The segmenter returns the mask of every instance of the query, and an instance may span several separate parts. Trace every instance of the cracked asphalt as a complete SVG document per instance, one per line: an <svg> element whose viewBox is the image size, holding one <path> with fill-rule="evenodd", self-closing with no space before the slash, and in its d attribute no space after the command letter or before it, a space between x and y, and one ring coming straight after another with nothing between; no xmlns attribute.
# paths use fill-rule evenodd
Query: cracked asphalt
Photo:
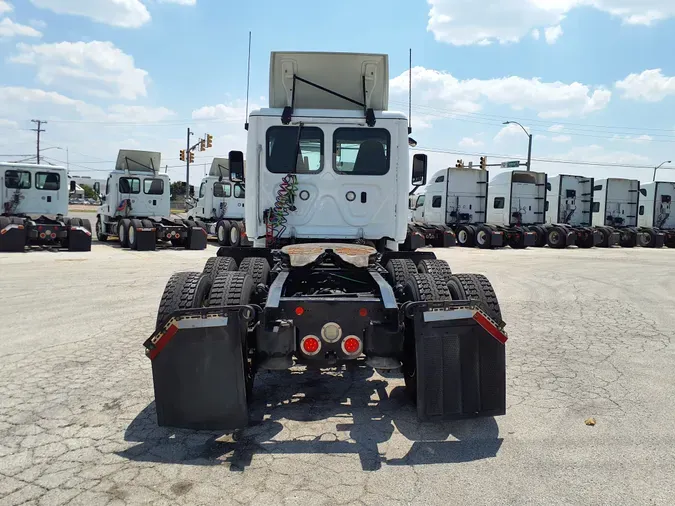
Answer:
<svg viewBox="0 0 675 506"><path fill-rule="evenodd" d="M403 381L396 373L383 377L363 367L325 373L298 370L257 376L249 429L233 434L164 429L156 426L150 361L144 356L142 344L153 330L157 307L166 280L176 270L199 270L217 248L196 252L170 250L138 253L96 243L91 253L39 252L0 255L0 505L55 504L115 505L136 504L302 505L341 504L377 505L482 504L603 505L672 504L675 494L675 349L672 338L675 325L675 250L513 250L489 251L458 249L436 250L458 272L486 273L497 290L509 334L507 365L507 416L441 424L420 424L402 392ZM593 416L596 426L583 423Z"/></svg>

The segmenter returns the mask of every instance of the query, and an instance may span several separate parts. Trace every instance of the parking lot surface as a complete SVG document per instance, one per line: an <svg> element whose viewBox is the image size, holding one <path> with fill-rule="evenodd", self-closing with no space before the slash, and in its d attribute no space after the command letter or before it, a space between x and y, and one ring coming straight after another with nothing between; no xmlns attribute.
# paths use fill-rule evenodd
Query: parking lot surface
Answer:
<svg viewBox="0 0 675 506"><path fill-rule="evenodd" d="M213 245L205 251L165 250L139 253L96 242L91 253L36 252L0 256L0 505L31 504L123 505L144 503L163 504L319 505L324 504L400 505L567 504L601 505L672 504L675 496L675 359L675 295L675 250L472 250L456 248L436 251L457 272L486 273L497 290L509 334L507 362L507 416L439 424L420 424L402 391L403 380L396 374L383 377L365 368L325 372L264 373L257 377L251 427L236 434L163 429L156 426L150 363L141 344L153 331L158 303L166 280L177 270L201 270L206 259L217 251ZM595 427L584 423L594 417Z"/></svg>

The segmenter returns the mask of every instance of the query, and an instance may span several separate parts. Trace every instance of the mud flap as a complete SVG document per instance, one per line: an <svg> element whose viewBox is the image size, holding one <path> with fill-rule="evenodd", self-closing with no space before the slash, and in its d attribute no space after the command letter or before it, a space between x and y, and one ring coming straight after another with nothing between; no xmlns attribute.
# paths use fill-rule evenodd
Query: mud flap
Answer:
<svg viewBox="0 0 675 506"><path fill-rule="evenodd" d="M430 421L505 415L506 409L505 345L507 337L499 325L486 316L479 307L466 301L411 302L405 310L412 321L416 341L417 399L417 409L419 421Z"/></svg>
<svg viewBox="0 0 675 506"><path fill-rule="evenodd" d="M573 231L565 231L563 228L563 232L565 235L565 247L573 246L576 245L577 241L576 233Z"/></svg>
<svg viewBox="0 0 675 506"><path fill-rule="evenodd" d="M242 336L248 321L255 313L255 308L248 306L233 306L224 308L204 308L175 312L165 326L154 333L144 344L146 352L152 363L157 420L159 426L211 430L234 430L248 426L248 413L242 344Z"/></svg>
<svg viewBox="0 0 675 506"><path fill-rule="evenodd" d="M663 248L665 245L666 239L665 234L661 232L658 232L654 234L653 241L653 248Z"/></svg>
<svg viewBox="0 0 675 506"><path fill-rule="evenodd" d="M500 231L493 231L490 236L490 247L493 248L500 248L505 246L504 233Z"/></svg>
<svg viewBox="0 0 675 506"><path fill-rule="evenodd" d="M614 231L609 234L608 239L608 246L610 247L614 246L619 245L621 240L621 236L619 232L618 231Z"/></svg>
<svg viewBox="0 0 675 506"><path fill-rule="evenodd" d="M0 232L0 251L5 252L23 252L27 243L27 230L24 225L14 224L7 224Z"/></svg>
<svg viewBox="0 0 675 506"><path fill-rule="evenodd" d="M524 243L524 247L535 247L537 237L536 232L527 231L523 233L524 237L523 239Z"/></svg>
<svg viewBox="0 0 675 506"><path fill-rule="evenodd" d="M415 251L426 246L426 240L423 234L417 230L409 226L407 230L407 234L404 242L400 250L407 251Z"/></svg>
<svg viewBox="0 0 675 506"><path fill-rule="evenodd" d="M156 248L157 237L156 230L157 229L144 227L136 230L136 246L134 249L138 251L154 251Z"/></svg>
<svg viewBox="0 0 675 506"><path fill-rule="evenodd" d="M596 228L593 232L594 243L594 247L597 247L603 242L604 238L603 234L598 230Z"/></svg>
<svg viewBox="0 0 675 506"><path fill-rule="evenodd" d="M206 231L202 228L198 226L190 226L188 232L188 237L186 245L186 249L193 250L202 250L206 249L207 245L207 235Z"/></svg>
<svg viewBox="0 0 675 506"><path fill-rule="evenodd" d="M446 248L447 247L452 247L457 245L456 237L453 231L449 229L439 231L442 236L442 247Z"/></svg>
<svg viewBox="0 0 675 506"><path fill-rule="evenodd" d="M91 251L92 237L91 232L84 227L80 226L69 227L68 234L68 251Z"/></svg>

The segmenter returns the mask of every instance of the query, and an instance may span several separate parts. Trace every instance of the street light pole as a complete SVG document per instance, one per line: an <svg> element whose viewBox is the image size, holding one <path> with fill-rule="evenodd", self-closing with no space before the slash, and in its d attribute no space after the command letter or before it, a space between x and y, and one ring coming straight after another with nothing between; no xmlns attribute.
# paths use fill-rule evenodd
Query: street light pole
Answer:
<svg viewBox="0 0 675 506"><path fill-rule="evenodd" d="M531 161L532 145L533 135L528 132L520 123L513 121L507 121L503 123L504 125L515 124L521 127L528 137L528 156L526 165L527 171L531 171Z"/></svg>
<svg viewBox="0 0 675 506"><path fill-rule="evenodd" d="M653 182L654 180L655 182L656 178L657 170L664 165L672 163L672 161L665 161L661 163L661 164L654 168Z"/></svg>

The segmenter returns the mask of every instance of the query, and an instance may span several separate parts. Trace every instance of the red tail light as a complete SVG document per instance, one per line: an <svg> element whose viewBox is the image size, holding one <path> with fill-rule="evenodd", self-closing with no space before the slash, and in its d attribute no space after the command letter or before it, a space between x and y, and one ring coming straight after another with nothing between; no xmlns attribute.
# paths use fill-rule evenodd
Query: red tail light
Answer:
<svg viewBox="0 0 675 506"><path fill-rule="evenodd" d="M300 306L299 306L295 308L295 314L298 316L302 316L304 313L304 308Z"/></svg>
<svg viewBox="0 0 675 506"><path fill-rule="evenodd" d="M315 336L309 335L304 337L301 341L300 345L303 352L308 355L316 355L320 351L321 347L321 341Z"/></svg>
<svg viewBox="0 0 675 506"><path fill-rule="evenodd" d="M355 355L361 352L362 343L360 339L355 336L348 336L342 343L342 348L346 355Z"/></svg>

